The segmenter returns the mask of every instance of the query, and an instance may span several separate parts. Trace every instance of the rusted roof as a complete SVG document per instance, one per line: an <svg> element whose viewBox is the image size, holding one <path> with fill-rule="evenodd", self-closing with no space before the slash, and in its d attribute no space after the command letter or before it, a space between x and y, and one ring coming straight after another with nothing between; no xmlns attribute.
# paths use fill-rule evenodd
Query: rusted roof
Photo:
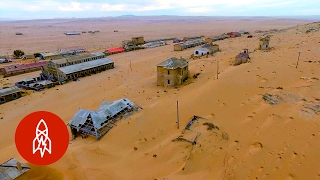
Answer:
<svg viewBox="0 0 320 180"><path fill-rule="evenodd" d="M5 66L4 68L7 74L8 73L13 72L21 70L25 70L34 68L38 67L42 67L46 65L47 62L45 61L41 61L43 62L39 62L27 64L15 65Z"/></svg>
<svg viewBox="0 0 320 180"><path fill-rule="evenodd" d="M162 67L168 69L184 68L184 67L188 66L188 61L184 59L178 59L174 57L173 57L169 59L168 59L165 61L164 61L157 65L158 67Z"/></svg>

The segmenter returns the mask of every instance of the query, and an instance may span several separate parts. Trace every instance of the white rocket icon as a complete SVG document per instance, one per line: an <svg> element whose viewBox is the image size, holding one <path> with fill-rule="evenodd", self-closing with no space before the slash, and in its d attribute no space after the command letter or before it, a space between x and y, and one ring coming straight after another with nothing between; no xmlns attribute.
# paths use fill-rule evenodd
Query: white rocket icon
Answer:
<svg viewBox="0 0 320 180"><path fill-rule="evenodd" d="M44 155L45 151L47 151L50 155L51 153L51 141L49 137L48 136L48 128L44 120L42 119L41 119L38 124L36 128L36 136L33 141L33 154L35 154L39 149L41 157L41 159ZM42 130L39 129L41 125L42 123L45 128L46 129Z"/></svg>

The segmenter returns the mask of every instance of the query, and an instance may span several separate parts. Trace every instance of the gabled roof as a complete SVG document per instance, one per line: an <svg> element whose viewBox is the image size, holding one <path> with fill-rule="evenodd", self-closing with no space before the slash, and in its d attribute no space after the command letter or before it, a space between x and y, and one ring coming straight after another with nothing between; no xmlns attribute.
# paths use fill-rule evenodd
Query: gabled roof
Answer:
<svg viewBox="0 0 320 180"><path fill-rule="evenodd" d="M85 123L86 120L89 115L90 114L95 128L98 129L102 128L107 121L114 116L123 110L130 106L132 107L136 105L133 102L126 98L122 98L124 99L117 100L113 102L111 102L103 101L97 111L95 111L80 109L78 111L73 117L69 123L70 124L77 127Z"/></svg>
<svg viewBox="0 0 320 180"><path fill-rule="evenodd" d="M69 123L77 127L85 123L87 119L87 118L90 114L93 122L93 124L96 129L100 129L101 127L101 123L105 122L104 121L95 111L80 109L78 111L73 117Z"/></svg>
<svg viewBox="0 0 320 180"><path fill-rule="evenodd" d="M94 52L96 53L91 53L79 55L74 55L64 58L53 60L50 61L56 64L64 64L69 62L73 62L80 61L84 59L92 58L102 56L104 57L104 53L100 52Z"/></svg>
<svg viewBox="0 0 320 180"><path fill-rule="evenodd" d="M66 74L70 74L72 73L81 71L89 69L96 67L113 63L113 61L107 58L103 58L95 60L94 60L81 63L67 66L63 67L60 67L59 70Z"/></svg>
<svg viewBox="0 0 320 180"><path fill-rule="evenodd" d="M166 59L168 60L162 62L157 65L158 67L162 67L168 69L184 68L184 67L188 66L188 61L184 59L178 59L174 57L173 57L169 59Z"/></svg>
<svg viewBox="0 0 320 180"><path fill-rule="evenodd" d="M10 180L15 179L23 174L29 170L30 170L30 167L25 164L21 163L21 170L18 169L17 165L18 161L16 159L12 158L11 159L0 165L0 179L3 180Z"/></svg>
<svg viewBox="0 0 320 180"><path fill-rule="evenodd" d="M4 96L19 92L21 91L18 87L14 86L12 87L1 89L0 90L0 96Z"/></svg>

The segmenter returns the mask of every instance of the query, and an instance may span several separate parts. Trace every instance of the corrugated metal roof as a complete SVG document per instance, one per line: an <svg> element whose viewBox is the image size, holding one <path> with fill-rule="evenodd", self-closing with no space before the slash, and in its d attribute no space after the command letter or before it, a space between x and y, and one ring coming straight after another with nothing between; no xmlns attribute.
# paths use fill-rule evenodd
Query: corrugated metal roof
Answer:
<svg viewBox="0 0 320 180"><path fill-rule="evenodd" d="M8 73L21 70L25 70L33 68L41 67L45 66L47 62L46 61L42 61L42 62L31 63L27 64L16 65L6 66L4 68L7 73Z"/></svg>
<svg viewBox="0 0 320 180"><path fill-rule="evenodd" d="M209 47L202 47L200 48L196 48L195 51L205 51L209 52L211 50L207 48Z"/></svg>
<svg viewBox="0 0 320 180"><path fill-rule="evenodd" d="M70 54L72 53L68 50L60 50L62 51L53 52L45 53L41 53L42 56L45 57L57 55Z"/></svg>
<svg viewBox="0 0 320 180"><path fill-rule="evenodd" d="M124 99L117 100L113 102L111 102L103 101L97 111L95 111L80 109L78 111L70 121L69 124L78 127L83 124L84 124L88 116L91 115L92 120L95 128L98 129L102 128L107 121L110 119L106 118L109 116L110 118L114 116L118 113L123 110L129 106L136 106L133 102L126 98L122 98Z"/></svg>
<svg viewBox="0 0 320 180"><path fill-rule="evenodd" d="M73 62L80 61L85 59L97 57L102 56L104 57L104 53L100 52L97 52L93 53L78 55L74 55L64 58L53 60L50 61L56 64L64 64L70 62L70 63Z"/></svg>
<svg viewBox="0 0 320 180"><path fill-rule="evenodd" d="M70 74L72 73L81 71L89 69L100 66L105 65L112 63L113 63L113 61L107 58L102 58L100 59L94 60L77 64L67 66L63 67L60 67L59 70L66 74Z"/></svg>
<svg viewBox="0 0 320 180"><path fill-rule="evenodd" d="M188 61L184 59L178 59L174 57L173 57L169 59L165 61L164 61L157 65L158 66L165 67L163 68L170 69L175 69L179 67L179 68L183 68L187 66L188 66Z"/></svg>
<svg viewBox="0 0 320 180"><path fill-rule="evenodd" d="M12 87L1 89L0 90L0 96L4 96L19 92L21 91L18 87L14 86Z"/></svg>
<svg viewBox="0 0 320 180"><path fill-rule="evenodd" d="M18 161L16 159L12 158L11 159L4 163L0 165L0 179L3 180L10 180L15 179L23 174L29 170L30 170L30 167L25 164L21 163L22 171L18 170L17 165Z"/></svg>

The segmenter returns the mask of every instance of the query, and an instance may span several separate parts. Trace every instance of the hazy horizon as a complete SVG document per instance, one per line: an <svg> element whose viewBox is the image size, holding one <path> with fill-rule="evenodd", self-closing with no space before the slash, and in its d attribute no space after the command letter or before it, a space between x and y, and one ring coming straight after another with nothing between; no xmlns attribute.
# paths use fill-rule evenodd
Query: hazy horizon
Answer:
<svg viewBox="0 0 320 180"><path fill-rule="evenodd" d="M320 16L320 9L316 8L318 4L317 0L262 0L258 1L250 0L236 1L238 0L220 1L201 1L201 3L196 3L191 0L178 1L160 0L149 1L141 0L134 0L128 1L124 0L120 2L112 0L108 1L98 0L86 1L88 0L74 0L70 1L58 0L4 0L0 2L0 19L26 20L39 19L81 18L117 17L126 15L143 16L207 16L211 17L215 16L222 17L226 16L230 17L241 16L264 16L268 17L295 16Z"/></svg>

